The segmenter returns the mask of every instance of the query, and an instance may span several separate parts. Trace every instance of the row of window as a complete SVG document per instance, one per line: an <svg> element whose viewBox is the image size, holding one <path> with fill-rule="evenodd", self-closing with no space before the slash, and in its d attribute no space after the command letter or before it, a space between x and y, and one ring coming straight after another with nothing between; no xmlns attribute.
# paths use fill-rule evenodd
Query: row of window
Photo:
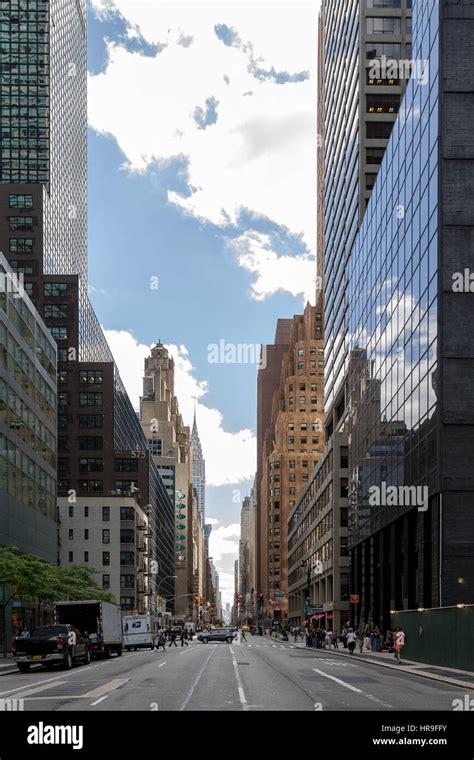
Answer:
<svg viewBox="0 0 474 760"><path fill-rule="evenodd" d="M22 194L9 194L9 204L10 208L18 208L22 209L27 208L33 208L33 199L32 195Z"/></svg>
<svg viewBox="0 0 474 760"><path fill-rule="evenodd" d="M135 512L133 507L120 507L120 520L134 520L134 516ZM102 506L102 521L110 521L110 506ZM69 506L69 517L74 517L75 513L77 514L79 508L72 505ZM88 518L90 514L90 507L86 505L83 508L83 514L84 518ZM84 536L87 540L88 536ZM71 534L69 538L72 538Z"/></svg>
<svg viewBox="0 0 474 760"><path fill-rule="evenodd" d="M306 391L306 383L299 383L298 386L300 391ZM317 384L310 384L310 388L311 392L317 392ZM294 388L294 384L292 382L288 387L290 392L293 392Z"/></svg>
<svg viewBox="0 0 474 760"><path fill-rule="evenodd" d="M99 392L80 392L79 395L79 406L103 406L103 393ZM68 405L68 392L58 392L58 405ZM86 427L89 425L85 425Z"/></svg>
<svg viewBox="0 0 474 760"><path fill-rule="evenodd" d="M79 480L78 487L80 494L98 494L103 493L103 480L92 479L88 480ZM114 483L114 491L118 494L123 494L127 495L132 493L132 487L135 483L135 481L116 480ZM62 495L68 494L69 486L69 482L64 479L58 479L58 492ZM58 463L59 468L63 460L59 459Z"/></svg>
<svg viewBox="0 0 474 760"><path fill-rule="evenodd" d="M81 458L79 461L81 472L103 472L103 458ZM115 462L115 472L138 472L138 459L117 459Z"/></svg>
<svg viewBox="0 0 474 760"><path fill-rule="evenodd" d="M80 384L98 385L103 383L103 373L98 370L80 370L79 375L79 380ZM68 381L68 370L62 369L58 371L58 384L66 384Z"/></svg>

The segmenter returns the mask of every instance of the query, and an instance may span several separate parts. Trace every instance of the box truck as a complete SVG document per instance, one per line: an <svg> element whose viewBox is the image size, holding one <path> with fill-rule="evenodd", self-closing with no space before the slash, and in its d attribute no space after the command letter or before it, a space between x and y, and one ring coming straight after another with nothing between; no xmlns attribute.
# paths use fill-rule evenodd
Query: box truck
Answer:
<svg viewBox="0 0 474 760"><path fill-rule="evenodd" d="M67 601L55 602L53 606L55 624L66 624L73 625L88 636L90 652L92 657L102 655L108 658L113 652L121 657L123 649L123 640L121 618L121 611L119 606L110 602L98 600L84 600L82 601Z"/></svg>

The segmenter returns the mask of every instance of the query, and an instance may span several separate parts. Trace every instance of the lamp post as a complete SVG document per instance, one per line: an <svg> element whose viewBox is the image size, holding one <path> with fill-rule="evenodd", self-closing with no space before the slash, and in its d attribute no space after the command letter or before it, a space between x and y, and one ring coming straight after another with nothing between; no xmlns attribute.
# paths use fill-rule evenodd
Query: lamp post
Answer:
<svg viewBox="0 0 474 760"><path fill-rule="evenodd" d="M156 591L157 599L160 598L159 593L160 586L167 580L170 579L177 579L177 575L168 575L160 581L157 585ZM165 599L165 612L166 610L166 597Z"/></svg>
<svg viewBox="0 0 474 760"><path fill-rule="evenodd" d="M306 602L309 606L310 598L310 569L308 565L306 560L302 560L300 567L306 570L306 585L305 592L303 598L302 612L301 625L302 629L305 619L305 612Z"/></svg>

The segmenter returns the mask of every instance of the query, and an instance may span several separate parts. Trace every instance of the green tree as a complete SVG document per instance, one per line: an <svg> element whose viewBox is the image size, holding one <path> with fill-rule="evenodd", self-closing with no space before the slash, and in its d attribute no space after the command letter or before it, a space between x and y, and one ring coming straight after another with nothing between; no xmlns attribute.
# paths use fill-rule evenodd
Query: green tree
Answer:
<svg viewBox="0 0 474 760"><path fill-rule="evenodd" d="M9 603L15 598L26 600L30 599L34 601L36 606L36 620L40 620L42 603L65 599L77 600L89 599L113 600L113 596L99 587L94 577L95 570L89 567L79 566L64 567L52 565L37 556L20 552L15 546L0 547L0 586L7 587L10 591L9 595L3 602L3 624L4 656L7 652L7 641L6 610Z"/></svg>

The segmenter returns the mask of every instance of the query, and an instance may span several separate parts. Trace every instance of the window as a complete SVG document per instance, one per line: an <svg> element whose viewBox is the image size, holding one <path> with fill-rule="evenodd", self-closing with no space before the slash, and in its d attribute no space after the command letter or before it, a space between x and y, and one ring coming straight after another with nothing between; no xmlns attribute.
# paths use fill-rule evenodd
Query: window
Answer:
<svg viewBox="0 0 474 760"><path fill-rule="evenodd" d="M44 304L43 309L43 314L45 318L63 319L67 318L68 314L68 304Z"/></svg>
<svg viewBox="0 0 474 760"><path fill-rule="evenodd" d="M299 370L303 370L304 368L304 364L302 361L297 363L299 364L297 365L298 369ZM310 365L311 367L311 363L310 361Z"/></svg>
<svg viewBox="0 0 474 760"><path fill-rule="evenodd" d="M134 565L135 563L135 557L134 552L128 551L121 551L120 554L120 564L123 565Z"/></svg>
<svg viewBox="0 0 474 760"><path fill-rule="evenodd" d="M32 262L24 262L11 259L9 263L12 270L18 274L22 273L28 275L34 275L34 267Z"/></svg>
<svg viewBox="0 0 474 760"><path fill-rule="evenodd" d="M135 583L135 576L130 574L126 574L128 575L121 575L120 578L120 587L123 588L132 588L133 590Z"/></svg>
<svg viewBox="0 0 474 760"><path fill-rule="evenodd" d="M162 456L162 439L148 439L148 448L152 456Z"/></svg>
<svg viewBox="0 0 474 760"><path fill-rule="evenodd" d="M134 543L135 537L135 533L133 529L121 529L120 532L120 543Z"/></svg>
<svg viewBox="0 0 474 760"><path fill-rule="evenodd" d="M79 428L103 428L103 415L79 415Z"/></svg>
<svg viewBox="0 0 474 760"><path fill-rule="evenodd" d="M67 327L63 326L50 326L49 329L51 334L55 340L67 340L68 336L68 331Z"/></svg>
<svg viewBox="0 0 474 760"><path fill-rule="evenodd" d="M302 431L306 431L307 429L307 423L301 423L300 426L300 430Z"/></svg>
<svg viewBox="0 0 474 760"><path fill-rule="evenodd" d="M109 544L110 542L110 530L108 529L102 529L102 543L105 544Z"/></svg>
<svg viewBox="0 0 474 760"><path fill-rule="evenodd" d="M299 348L297 354L298 352L298 357L303 357L304 355L304 348Z"/></svg>
<svg viewBox="0 0 474 760"><path fill-rule="evenodd" d="M61 429L66 429L67 427L67 416L65 415L59 415L58 418L58 428Z"/></svg>
<svg viewBox="0 0 474 760"><path fill-rule="evenodd" d="M74 513L74 508L73 506L69 506L69 517L73 517Z"/></svg>
<svg viewBox="0 0 474 760"><path fill-rule="evenodd" d="M68 379L67 374L67 370L58 370L58 383L61 384L66 384Z"/></svg>
<svg viewBox="0 0 474 760"><path fill-rule="evenodd" d="M84 529L84 540L89 540L89 529Z"/></svg>
<svg viewBox="0 0 474 760"><path fill-rule="evenodd" d="M307 460L303 460L302 463L302 467L304 468L308 468L308 462Z"/></svg>
<svg viewBox="0 0 474 760"><path fill-rule="evenodd" d="M138 459L115 459L115 472L138 472Z"/></svg>
<svg viewBox="0 0 474 760"><path fill-rule="evenodd" d="M64 452L68 450L68 436L59 435L57 441L58 439L58 452Z"/></svg>
<svg viewBox="0 0 474 760"><path fill-rule="evenodd" d="M44 283L43 290L44 296L49 297L54 297L65 296L67 293L68 285L67 283L50 282Z"/></svg>
<svg viewBox="0 0 474 760"><path fill-rule="evenodd" d="M120 599L120 605L123 610L133 610L135 606L135 601L134 597L126 596L121 596Z"/></svg>
<svg viewBox="0 0 474 760"><path fill-rule="evenodd" d="M398 43L387 43L371 42L366 44L366 58L371 60L375 58L380 58L384 55L391 58L401 59L401 45Z"/></svg>
<svg viewBox="0 0 474 760"><path fill-rule="evenodd" d="M294 429L294 423L290 422L289 424L288 422L288 430L293 431Z"/></svg>
<svg viewBox="0 0 474 760"><path fill-rule="evenodd" d="M106 506L105 506L103 507L102 508L102 520L105 521L110 521L110 507Z"/></svg>
<svg viewBox="0 0 474 760"><path fill-rule="evenodd" d="M102 588L105 589L110 589L110 575L108 574L103 574L102 577Z"/></svg>
<svg viewBox="0 0 474 760"><path fill-rule="evenodd" d="M68 534L68 536L69 540L73 540L74 534L73 536L74 532L73 529L69 529Z"/></svg>
<svg viewBox="0 0 474 760"><path fill-rule="evenodd" d="M109 566L110 564L110 552L107 551L102 553L102 565L105 566Z"/></svg>
<svg viewBox="0 0 474 760"><path fill-rule="evenodd" d="M10 194L9 199L9 204L10 208L18 208L22 209L27 208L33 208L33 199L32 195L18 194Z"/></svg>
<svg viewBox="0 0 474 760"><path fill-rule="evenodd" d="M103 383L103 373L98 370L81 370L79 374L79 378L80 384L94 384L94 385Z"/></svg>
<svg viewBox="0 0 474 760"><path fill-rule="evenodd" d="M86 506L84 508L84 517L87 518L89 517L89 508L90 507Z"/></svg>
<svg viewBox="0 0 474 760"><path fill-rule="evenodd" d="M84 562L87 563L89 562L89 553L90 552L86 551L84 553Z"/></svg>
<svg viewBox="0 0 474 760"><path fill-rule="evenodd" d="M387 139L390 137L393 126L393 122L375 122L367 121L367 138L372 139Z"/></svg>
<svg viewBox="0 0 474 760"><path fill-rule="evenodd" d="M34 290L34 286L32 282L24 282L24 289L27 295L31 298L33 298Z"/></svg>
<svg viewBox="0 0 474 760"><path fill-rule="evenodd" d="M100 436L79 436L79 450L103 450L103 438Z"/></svg>
<svg viewBox="0 0 474 760"><path fill-rule="evenodd" d="M370 114L374 113L385 114L394 114L398 113L400 102L400 96L395 94L370 94L366 96L366 112Z"/></svg>
<svg viewBox="0 0 474 760"><path fill-rule="evenodd" d="M299 390L304 392L306 390L306 386L305 383L300 383Z"/></svg>
<svg viewBox="0 0 474 760"><path fill-rule="evenodd" d="M132 507L121 507L120 510L120 519L123 520L134 520L134 508Z"/></svg>
<svg viewBox="0 0 474 760"><path fill-rule="evenodd" d="M368 35L377 34L375 35L384 34L401 34L401 19L398 17L366 17L366 30Z"/></svg>
<svg viewBox="0 0 474 760"><path fill-rule="evenodd" d="M306 436L302 436L301 439L301 445L305 445L307 442L307 438Z"/></svg>
<svg viewBox="0 0 474 760"><path fill-rule="evenodd" d="M73 562L73 551L69 551L68 556L70 564L71 563Z"/></svg>
<svg viewBox="0 0 474 760"><path fill-rule="evenodd" d="M294 444L294 437L292 436L288 436L288 444Z"/></svg>
<svg viewBox="0 0 474 760"><path fill-rule="evenodd" d="M381 148L367 148L366 153L366 163L369 164L377 165L381 164L385 151L385 149Z"/></svg>
<svg viewBox="0 0 474 760"><path fill-rule="evenodd" d="M27 254L33 253L33 239L29 238L10 238L9 243L9 249L10 253L14 253Z"/></svg>
<svg viewBox="0 0 474 760"><path fill-rule="evenodd" d="M81 392L79 395L79 402L81 406L103 406L103 394L98 392L97 393L91 392Z"/></svg>
<svg viewBox="0 0 474 760"><path fill-rule="evenodd" d="M66 392L58 392L57 396L57 400L58 406L66 406L68 403L68 393Z"/></svg>
<svg viewBox="0 0 474 760"><path fill-rule="evenodd" d="M68 360L68 349L59 347L57 352L58 356L58 362L67 362Z"/></svg>
<svg viewBox="0 0 474 760"><path fill-rule="evenodd" d="M114 490L126 493L131 493L132 481L126 480L115 480L114 483Z"/></svg>
<svg viewBox="0 0 474 760"><path fill-rule="evenodd" d="M80 466L80 472L103 472L103 458L82 458L79 460Z"/></svg>
<svg viewBox="0 0 474 760"><path fill-rule="evenodd" d="M305 405L306 403L306 398L305 396L301 396L300 395L299 400L300 405Z"/></svg>
<svg viewBox="0 0 474 760"><path fill-rule="evenodd" d="M367 0L367 8L401 8L401 0ZM407 3L407 8L412 6ZM408 0L409 4L412 0Z"/></svg>
<svg viewBox="0 0 474 760"><path fill-rule="evenodd" d="M103 488L103 480L83 480L79 482L79 489L80 493L97 493L102 492Z"/></svg>
<svg viewBox="0 0 474 760"><path fill-rule="evenodd" d="M290 469L294 469L295 467L295 460L289 460L289 467Z"/></svg>
<svg viewBox="0 0 474 760"><path fill-rule="evenodd" d="M28 216L20 217L9 217L9 230L33 230L33 218Z"/></svg>

